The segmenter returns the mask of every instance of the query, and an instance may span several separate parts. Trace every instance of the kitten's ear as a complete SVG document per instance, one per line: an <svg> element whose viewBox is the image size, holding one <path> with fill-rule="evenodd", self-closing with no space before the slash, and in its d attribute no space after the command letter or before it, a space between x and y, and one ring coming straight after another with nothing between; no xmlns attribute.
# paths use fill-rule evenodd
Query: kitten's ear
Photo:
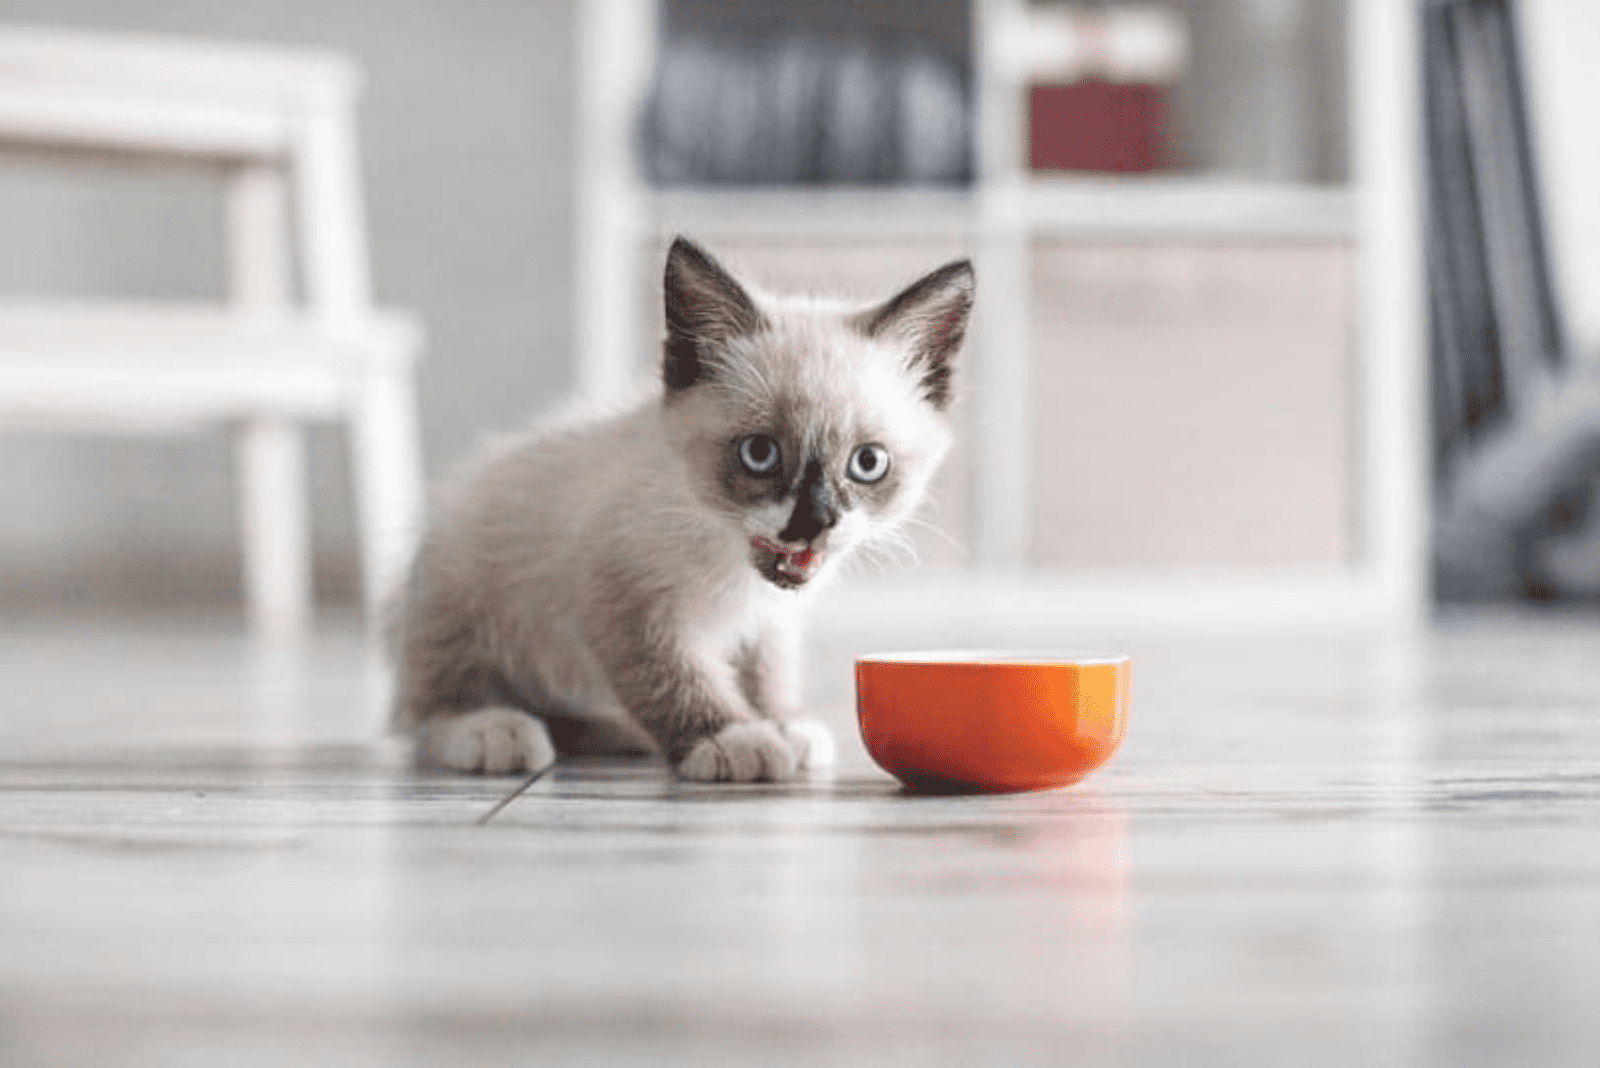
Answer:
<svg viewBox="0 0 1600 1068"><path fill-rule="evenodd" d="M856 319L858 328L870 338L898 339L909 346L911 369L918 376L927 400L941 411L949 406L953 395L951 362L964 337L975 293L975 273L970 260L962 259L938 268L880 306L868 310Z"/></svg>
<svg viewBox="0 0 1600 1068"><path fill-rule="evenodd" d="M691 387L705 375L714 347L732 338L757 332L767 325L761 313L745 289L713 257L681 235L674 240L667 255L663 286L667 333L663 361L663 380L669 392Z"/></svg>

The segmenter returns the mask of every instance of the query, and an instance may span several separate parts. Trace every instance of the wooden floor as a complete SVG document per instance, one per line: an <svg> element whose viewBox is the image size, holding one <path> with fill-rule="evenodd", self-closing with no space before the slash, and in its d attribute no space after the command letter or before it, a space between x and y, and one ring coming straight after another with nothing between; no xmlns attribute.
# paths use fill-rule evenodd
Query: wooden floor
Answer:
<svg viewBox="0 0 1600 1068"><path fill-rule="evenodd" d="M0 1065L721 1065L1594 1066L1600 1050L1600 625L1584 620L1500 617L1459 618L1423 639L1361 636L1125 638L1136 663L1131 736L1113 764L1073 790L1000 797L908 797L866 760L850 724L849 661L862 640L819 646L811 675L815 702L842 734L836 775L788 787L690 787L647 765L593 763L565 766L485 827L472 825L507 783L415 773L396 744L372 742L382 690L353 628L330 628L304 653L253 649L227 621L10 622L0 634ZM952 635L989 644L1028 636Z"/></svg>

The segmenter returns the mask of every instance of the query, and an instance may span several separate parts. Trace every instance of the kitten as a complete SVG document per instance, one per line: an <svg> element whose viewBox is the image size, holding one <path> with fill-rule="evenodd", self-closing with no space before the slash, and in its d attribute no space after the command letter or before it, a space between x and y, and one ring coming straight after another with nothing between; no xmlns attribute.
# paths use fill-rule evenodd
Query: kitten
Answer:
<svg viewBox="0 0 1600 1068"><path fill-rule="evenodd" d="M974 272L964 259L935 270L886 302L861 309L813 299L777 299L749 290L695 244L678 237L667 255L664 286L667 331L658 390L626 411L554 423L504 443L477 462L441 503L396 610L392 635L398 667L396 722L416 737L422 762L461 770L503 773L540 768L562 751L659 751L686 780L781 781L831 758L831 739L821 724L798 720L798 621L814 591L854 548L887 536L917 506L951 442L952 361L963 338L973 297Z"/></svg>

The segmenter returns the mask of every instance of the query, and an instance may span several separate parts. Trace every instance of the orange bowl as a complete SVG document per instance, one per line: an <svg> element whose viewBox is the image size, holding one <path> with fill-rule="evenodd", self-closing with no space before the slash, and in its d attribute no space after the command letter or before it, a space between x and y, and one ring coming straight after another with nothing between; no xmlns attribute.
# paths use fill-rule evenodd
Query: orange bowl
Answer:
<svg viewBox="0 0 1600 1068"><path fill-rule="evenodd" d="M865 655L856 661L858 720L865 744L874 761L912 789L932 792L1040 790L1075 783L1108 760L1120 745L1127 721L1131 660L1127 657L1072 657L982 652Z"/></svg>

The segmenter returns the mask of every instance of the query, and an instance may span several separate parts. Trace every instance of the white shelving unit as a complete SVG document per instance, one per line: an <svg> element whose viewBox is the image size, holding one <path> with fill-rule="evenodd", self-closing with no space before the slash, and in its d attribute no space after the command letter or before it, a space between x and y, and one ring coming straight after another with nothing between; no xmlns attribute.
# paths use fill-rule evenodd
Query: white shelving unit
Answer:
<svg viewBox="0 0 1600 1068"><path fill-rule="evenodd" d="M634 115L649 78L657 29L655 0L581 0L578 43L577 382L588 395L609 396L633 380L655 349L639 299L658 265L649 260L661 236L681 229L711 243L730 238L961 238L977 255L983 287L975 343L973 569L967 574L903 577L837 591L828 598L840 620L913 619L940 613L1101 629L1157 623L1254 625L1380 623L1416 625L1427 615L1424 378L1415 40L1412 5L1391 0L1348 0L1351 181L1338 187L1163 176L1131 179L1037 178L1024 169L1022 36L1026 33L1026 0L974 0L979 177L964 192L869 189L655 191L640 182L633 157ZM1349 241L1355 265L1354 391L1356 550L1348 565L1313 571L1236 571L1225 574L1086 576L1029 569L1030 471L1030 281L1032 242L1041 238L1130 241L1331 239Z"/></svg>

